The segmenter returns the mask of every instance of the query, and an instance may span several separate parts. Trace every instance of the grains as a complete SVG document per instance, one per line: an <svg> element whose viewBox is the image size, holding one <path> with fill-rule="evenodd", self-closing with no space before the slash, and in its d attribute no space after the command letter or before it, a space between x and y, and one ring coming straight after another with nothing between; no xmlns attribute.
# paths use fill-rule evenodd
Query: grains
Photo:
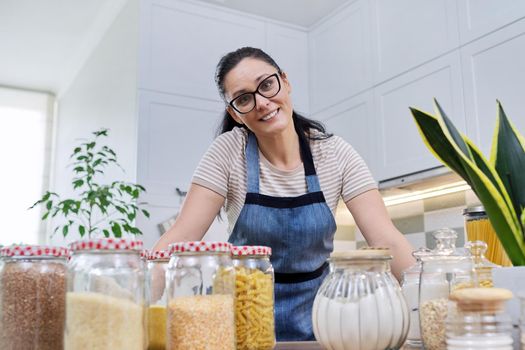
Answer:
<svg viewBox="0 0 525 350"><path fill-rule="evenodd" d="M117 350L142 350L144 346L144 313L142 307L131 301L98 293L86 292L68 292L66 298L66 319L65 350L76 350L82 349L99 350L106 349Z"/></svg>
<svg viewBox="0 0 525 350"><path fill-rule="evenodd" d="M166 307L161 305L151 305L148 310L148 350L164 350L166 346L166 322L167 316Z"/></svg>
<svg viewBox="0 0 525 350"><path fill-rule="evenodd" d="M235 350L234 312L233 305L233 295L215 295L203 295L179 297L173 300L169 304L168 317L168 350Z"/></svg>
<svg viewBox="0 0 525 350"><path fill-rule="evenodd" d="M0 279L0 342L2 349L19 350L37 349L42 350L53 350L62 349L65 311L66 273L65 263L43 259L39 260L27 260L12 260L5 263Z"/></svg>
<svg viewBox="0 0 525 350"><path fill-rule="evenodd" d="M236 267L236 316L237 348L240 350L251 350L255 349L260 350L273 348L275 344L274 317L273 310L274 306L273 299L273 283L272 276L257 269L252 269L241 267Z"/></svg>
<svg viewBox="0 0 525 350"><path fill-rule="evenodd" d="M448 300L444 298L429 300L421 303L420 311L421 333L424 344L426 350L447 350L446 341L446 335L445 320L447 316L448 308Z"/></svg>

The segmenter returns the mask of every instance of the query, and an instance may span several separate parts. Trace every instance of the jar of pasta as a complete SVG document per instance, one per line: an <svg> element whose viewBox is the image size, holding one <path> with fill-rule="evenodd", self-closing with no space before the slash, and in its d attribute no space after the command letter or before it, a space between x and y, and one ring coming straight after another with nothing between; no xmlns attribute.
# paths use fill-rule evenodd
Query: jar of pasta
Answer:
<svg viewBox="0 0 525 350"><path fill-rule="evenodd" d="M67 248L29 245L15 245L4 247L0 251L2 263L0 270L0 348L5 349L63 350L64 318L65 319L67 259L68 253Z"/></svg>
<svg viewBox="0 0 525 350"><path fill-rule="evenodd" d="M148 325L148 350L164 350L166 346L167 295L165 279L169 261L169 255L168 251L149 251L147 258L146 289L146 297L148 305L147 323Z"/></svg>
<svg viewBox="0 0 525 350"><path fill-rule="evenodd" d="M236 296L235 306L237 345L238 350L262 350L273 349L275 345L274 310L274 271L270 260L271 248L263 246L232 246L232 258L236 273Z"/></svg>
<svg viewBox="0 0 525 350"><path fill-rule="evenodd" d="M169 250L171 256L166 277L168 297L167 349L175 350L207 349L222 350L232 350L236 348L234 315L235 273L231 257L231 244L226 242L209 242L198 241L194 242L178 242L170 245Z"/></svg>
<svg viewBox="0 0 525 350"><path fill-rule="evenodd" d="M502 266L513 266L505 251L494 229L491 224L483 206L476 206L464 209L463 213L465 220L465 230L468 241L475 241L479 240L487 243L487 249L485 256L488 260L495 264Z"/></svg>
<svg viewBox="0 0 525 350"><path fill-rule="evenodd" d="M68 269L68 289L66 299L67 304L66 327L64 339L66 350L91 349L124 350L142 350L146 347L145 324L145 280L143 264L140 257L143 242L134 240L105 238L73 242L70 246L72 254Z"/></svg>

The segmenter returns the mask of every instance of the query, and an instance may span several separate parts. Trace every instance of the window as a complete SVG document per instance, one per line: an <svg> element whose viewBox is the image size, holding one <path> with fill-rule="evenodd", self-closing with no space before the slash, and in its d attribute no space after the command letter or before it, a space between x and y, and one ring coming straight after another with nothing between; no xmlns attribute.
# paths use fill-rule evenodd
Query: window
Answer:
<svg viewBox="0 0 525 350"><path fill-rule="evenodd" d="M0 182L2 197L0 201L0 245L7 245L17 243L36 244L44 242L45 223L41 222L40 218L42 214L41 208L28 209L42 194L47 189L49 181L49 163L51 148L51 134L53 97L48 94L0 87L0 159L1 165Z"/></svg>

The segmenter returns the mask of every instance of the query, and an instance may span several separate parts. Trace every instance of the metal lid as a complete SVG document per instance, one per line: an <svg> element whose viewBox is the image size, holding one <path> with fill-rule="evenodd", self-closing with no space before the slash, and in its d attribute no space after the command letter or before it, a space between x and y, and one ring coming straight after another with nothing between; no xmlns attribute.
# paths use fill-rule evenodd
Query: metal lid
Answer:
<svg viewBox="0 0 525 350"><path fill-rule="evenodd" d="M64 247L49 246L41 245L13 245L9 246L3 247L0 250L0 256L5 257L48 257L67 258L69 255L69 250Z"/></svg>
<svg viewBox="0 0 525 350"><path fill-rule="evenodd" d="M232 256L255 256L260 255L267 256L271 255L272 251L270 247L264 246L232 246L231 248L231 252Z"/></svg>
<svg viewBox="0 0 525 350"><path fill-rule="evenodd" d="M486 215L485 209L484 206L480 205L476 206L470 207L464 209L463 211L463 215Z"/></svg>
<svg viewBox="0 0 525 350"><path fill-rule="evenodd" d="M120 239L110 238L103 238L99 239L95 239L75 241L69 245L71 251L76 252L80 251L99 250L131 251L136 251L140 252L143 247L143 242L138 240L134 240L119 238Z"/></svg>
<svg viewBox="0 0 525 350"><path fill-rule="evenodd" d="M177 242L169 245L169 254L192 253L208 253L217 252L226 253L230 253L231 249L231 244L227 242L216 242L194 241L187 242Z"/></svg>

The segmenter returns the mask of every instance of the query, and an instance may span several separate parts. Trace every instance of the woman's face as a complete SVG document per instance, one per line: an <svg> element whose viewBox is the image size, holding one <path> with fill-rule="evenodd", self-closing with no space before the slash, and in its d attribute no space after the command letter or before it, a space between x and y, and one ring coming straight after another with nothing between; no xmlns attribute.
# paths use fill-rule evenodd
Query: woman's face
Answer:
<svg viewBox="0 0 525 350"><path fill-rule="evenodd" d="M292 117L293 107L290 95L291 91L291 87L286 76L283 72L278 78L281 86L280 90L275 96L267 98L258 93L255 93L255 107L250 112L243 114L237 111L229 105L227 109L229 113L238 123L243 124L254 133L261 136L266 135L278 134L290 128L293 128ZM245 58L225 76L224 84L225 88L225 96L228 102L245 93L251 93L258 89L263 95L267 95L266 91L267 87L266 82L261 84L264 80L277 72L277 69L264 61L253 58Z"/></svg>

